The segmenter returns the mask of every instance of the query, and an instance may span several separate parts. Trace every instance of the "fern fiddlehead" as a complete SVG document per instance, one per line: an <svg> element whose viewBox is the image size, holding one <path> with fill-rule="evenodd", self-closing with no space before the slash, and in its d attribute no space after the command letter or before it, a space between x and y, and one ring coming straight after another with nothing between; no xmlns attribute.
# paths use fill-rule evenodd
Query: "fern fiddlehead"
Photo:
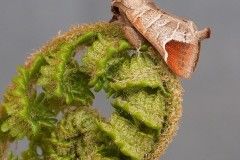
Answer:
<svg viewBox="0 0 240 160"><path fill-rule="evenodd" d="M26 136L30 141L30 146L28 150L23 152L22 159L105 159L157 159L164 151L175 133L181 113L181 87L177 78L167 67L161 58L155 55L155 51L151 47L142 49L140 53L131 55L130 52L136 52L125 39L119 25L115 24L102 23L98 23L93 25L86 25L79 27L75 27L68 32L56 38L36 53L30 57L24 66L18 68L19 74L13 81L13 84L7 88L1 108L2 112L0 122L1 126L0 137L8 136L10 138L5 139L1 138L1 143L6 144L9 140L21 139ZM108 96L112 96L115 100L112 104L115 109L109 121L99 116L97 112L90 107L94 98L91 88L96 92L104 89ZM86 53L82 58L82 66L74 57L83 47L87 47ZM61 111L64 115L57 124L56 117ZM37 148L42 149L42 155L38 154ZM14 159L14 155L10 154L9 159ZM42 90L37 90L40 86Z"/></svg>

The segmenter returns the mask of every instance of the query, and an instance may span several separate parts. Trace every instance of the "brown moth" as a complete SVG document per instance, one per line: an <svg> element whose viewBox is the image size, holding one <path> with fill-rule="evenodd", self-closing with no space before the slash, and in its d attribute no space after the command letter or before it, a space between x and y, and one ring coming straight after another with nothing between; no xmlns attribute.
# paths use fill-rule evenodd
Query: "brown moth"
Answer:
<svg viewBox="0 0 240 160"><path fill-rule="evenodd" d="M209 38L211 33L210 28L206 28L198 32L196 25L191 21L180 18L174 15L168 13L164 11L157 7L154 3L147 0L113 0L112 5L113 19L109 22L116 21L123 23L123 28L126 36L130 43L136 47L138 47L142 44L145 39L160 53L169 67L178 75L185 78L190 78L191 74L195 70L198 60L200 49L200 42L204 39Z"/></svg>

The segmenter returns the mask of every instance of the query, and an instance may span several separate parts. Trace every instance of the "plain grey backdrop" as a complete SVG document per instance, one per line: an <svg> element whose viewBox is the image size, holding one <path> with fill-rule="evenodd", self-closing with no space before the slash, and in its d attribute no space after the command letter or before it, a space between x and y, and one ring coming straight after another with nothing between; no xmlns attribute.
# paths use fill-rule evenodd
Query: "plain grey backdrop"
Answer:
<svg viewBox="0 0 240 160"><path fill-rule="evenodd" d="M240 160L240 62L240 0L154 0L160 7L169 12L194 21L200 29L204 27L211 27L212 31L212 35L211 39L203 41L200 59L196 70L190 80L181 80L185 90L183 108L184 110L182 119L178 133L174 140L161 160ZM0 0L0 93L2 95L7 85L16 73L16 66L21 65L29 54L40 47L54 36L61 30L62 32L67 31L73 24L92 23L102 20L107 21L111 18L110 5L110 0ZM103 106L109 106L104 94L97 95L97 102ZM105 107L100 114L107 115L111 114L111 109Z"/></svg>

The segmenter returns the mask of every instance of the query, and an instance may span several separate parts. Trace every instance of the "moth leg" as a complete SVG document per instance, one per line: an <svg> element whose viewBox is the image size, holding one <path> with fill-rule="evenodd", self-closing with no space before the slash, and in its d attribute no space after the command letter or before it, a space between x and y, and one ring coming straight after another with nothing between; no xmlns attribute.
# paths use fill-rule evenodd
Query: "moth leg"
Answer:
<svg viewBox="0 0 240 160"><path fill-rule="evenodd" d="M123 25L123 28L124 34L126 38L130 43L131 44L136 48L139 53L140 51L141 45L145 43L146 41L144 37L137 31L134 28L130 26L125 25L124 27Z"/></svg>
<svg viewBox="0 0 240 160"><path fill-rule="evenodd" d="M123 13L121 13L121 10L117 10L113 8L112 9L112 10L115 14L110 21L110 22L114 22L118 23L122 25L122 27L125 37L129 42L132 45L137 49L137 53L140 53L140 49L142 45L145 42L147 42L147 40L133 27L131 23L128 19L126 15Z"/></svg>

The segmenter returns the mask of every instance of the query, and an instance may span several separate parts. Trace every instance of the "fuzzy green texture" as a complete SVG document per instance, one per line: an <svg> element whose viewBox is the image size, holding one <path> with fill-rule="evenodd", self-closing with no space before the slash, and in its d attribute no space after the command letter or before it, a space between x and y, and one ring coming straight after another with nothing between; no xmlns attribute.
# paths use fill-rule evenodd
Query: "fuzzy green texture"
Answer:
<svg viewBox="0 0 240 160"><path fill-rule="evenodd" d="M134 118L143 123L147 126L151 128L157 129L161 129L164 121L164 116L166 115L164 98L159 91L157 93L153 94L149 93L145 91L139 91L133 92L133 91L129 93L129 94L126 99L120 98L119 98L114 102L111 104L115 107L119 109L123 110L128 113Z"/></svg>
<svg viewBox="0 0 240 160"><path fill-rule="evenodd" d="M143 132L139 131L138 127L133 124L132 122L116 113L114 114L113 114L110 120L109 124L105 123L101 123L100 125L102 130L104 131L112 138L114 142L119 148L122 153L128 156L132 159L142 159L146 153L150 152L152 148L152 145L154 138L151 134L147 134Z"/></svg>
<svg viewBox="0 0 240 160"><path fill-rule="evenodd" d="M11 141L20 140L26 137L29 141L29 149L23 152L21 157L9 153L8 159L35 160L39 159L54 160L83 160L87 159L102 160L128 160L157 159L167 146L175 132L181 112L177 112L181 107L181 87L177 78L168 68L160 56L154 56L155 52L152 48L145 45L139 51L134 49L123 36L120 24L98 23L91 25L85 25L81 27L75 27L65 34L58 37L30 57L23 67L18 67L18 75L13 79L13 83L7 88L3 101L0 106L0 144L6 144ZM107 96L115 99L112 105L115 109L108 121L99 115L97 110L90 108L95 97L91 90L93 88L96 93L102 89L106 92ZM87 47L86 54L81 58L82 64L80 65L75 57L80 51L84 51ZM4 157L5 148L0 148L0 157ZM59 114L64 115L58 121L57 118ZM40 147L42 154L37 154Z"/></svg>

